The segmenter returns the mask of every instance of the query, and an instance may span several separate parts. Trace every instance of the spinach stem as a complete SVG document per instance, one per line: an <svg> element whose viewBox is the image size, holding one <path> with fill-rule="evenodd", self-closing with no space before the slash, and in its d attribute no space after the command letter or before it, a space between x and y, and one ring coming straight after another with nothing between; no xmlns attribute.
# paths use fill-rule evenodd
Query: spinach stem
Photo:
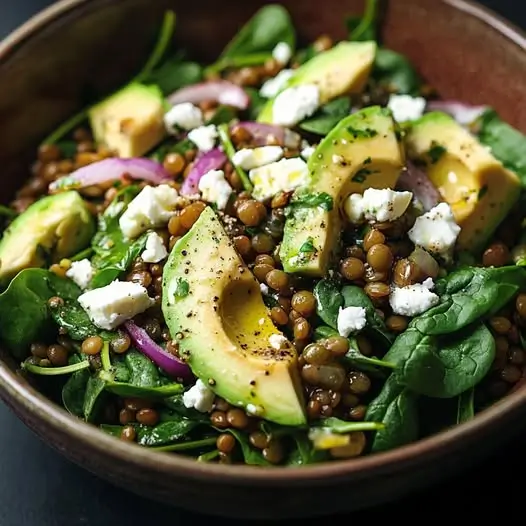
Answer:
<svg viewBox="0 0 526 526"><path fill-rule="evenodd" d="M376 18L378 10L378 0L367 0L366 7L364 15L356 29L353 32L351 36L351 40L360 40L363 34L368 30L371 25L375 23Z"/></svg>
<svg viewBox="0 0 526 526"><path fill-rule="evenodd" d="M219 454L219 450L216 449L204 454L200 455L197 459L197 461L202 462L206 462L215 459Z"/></svg>
<svg viewBox="0 0 526 526"><path fill-rule="evenodd" d="M110 350L110 346L108 341L104 341L103 347L101 351L101 358L102 366L104 371L110 371L111 367Z"/></svg>
<svg viewBox="0 0 526 526"><path fill-rule="evenodd" d="M14 210L6 206L2 205L0 205L0 216L13 217L15 217L17 214L18 213Z"/></svg>
<svg viewBox="0 0 526 526"><path fill-rule="evenodd" d="M64 375L73 373L90 367L89 361L85 360L84 361L66 366L60 367L45 367L39 366L32 364L26 363L22 363L22 368L34 374L45 376L49 376Z"/></svg>
<svg viewBox="0 0 526 526"><path fill-rule="evenodd" d="M70 258L70 261L79 261L83 259L88 258L92 255L93 251L94 250L90 247L89 247Z"/></svg>
<svg viewBox="0 0 526 526"><path fill-rule="evenodd" d="M151 73L163 56L170 42L175 26L175 13L172 11L166 11L157 42L151 54L146 63L141 70L129 83L142 81ZM53 144L57 142L79 125L86 119L91 108L97 104L97 102L83 109L66 121L47 137L44 140L42 144Z"/></svg>
<svg viewBox="0 0 526 526"><path fill-rule="evenodd" d="M319 428L328 430L333 433L338 434L344 434L356 431L377 431L385 429L385 424L378 422L349 422L347 426L342 425L341 427L335 428L321 425Z"/></svg>
<svg viewBox="0 0 526 526"><path fill-rule="evenodd" d="M272 58L272 53L268 52L259 52L238 56L222 58L205 68L205 76L209 74L221 72L223 70L230 67L240 67L260 65L264 64L268 60Z"/></svg>
<svg viewBox="0 0 526 526"><path fill-rule="evenodd" d="M232 143L230 138L229 129L227 124L222 124L217 127L220 140L221 143L227 156L232 163L236 171L242 182L243 186L246 191L252 191L253 186L246 172L240 167L235 165L232 161L232 159L235 153L235 149Z"/></svg>
<svg viewBox="0 0 526 526"><path fill-rule="evenodd" d="M176 451L193 449L217 444L216 443L216 438L214 437L209 438L187 442L184 442L151 448L152 450L168 452L172 451Z"/></svg>

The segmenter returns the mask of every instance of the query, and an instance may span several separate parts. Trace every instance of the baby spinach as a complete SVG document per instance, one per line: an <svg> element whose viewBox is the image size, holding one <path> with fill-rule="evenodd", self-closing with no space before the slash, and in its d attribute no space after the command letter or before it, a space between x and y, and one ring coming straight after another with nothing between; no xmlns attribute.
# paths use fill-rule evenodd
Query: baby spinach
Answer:
<svg viewBox="0 0 526 526"><path fill-rule="evenodd" d="M167 59L152 71L144 81L147 84L155 84L160 88L164 95L168 95L177 90L185 86L197 83L201 81L203 77L202 67L197 62L185 61L181 55L176 55Z"/></svg>
<svg viewBox="0 0 526 526"><path fill-rule="evenodd" d="M272 57L272 51L278 43L283 42L289 45L294 52L296 39L295 32L289 13L283 6L276 4L269 4L262 8L245 24L224 49L217 62L207 67L207 72L218 72L226 68L233 67L262 64Z"/></svg>
<svg viewBox="0 0 526 526"><path fill-rule="evenodd" d="M526 186L526 136L502 120L494 109L487 109L477 122L478 134L478 138L481 143L491 148L491 152L496 158L502 162L504 166L518 175L521 180L523 186Z"/></svg>
<svg viewBox="0 0 526 526"><path fill-rule="evenodd" d="M357 342L355 338L349 338L350 345L349 350L343 358L343 360L349 363L349 364L357 366L359 368L365 366L376 368L394 369L396 366L395 364L384 360L373 357L368 357L362 354L359 349Z"/></svg>
<svg viewBox="0 0 526 526"><path fill-rule="evenodd" d="M381 422L386 427L376 432L371 448L373 452L378 452L393 449L417 440L419 431L418 420L417 396L408 389L399 383L395 375L390 375L377 397L371 401L368 407L365 419L368 422Z"/></svg>
<svg viewBox="0 0 526 526"><path fill-rule="evenodd" d="M458 399L457 416L457 424L463 423L468 421L474 418L475 413L474 404L474 399L475 389L471 388L459 395Z"/></svg>
<svg viewBox="0 0 526 526"><path fill-rule="evenodd" d="M88 422L93 422L98 418L100 410L104 400L104 396L105 382L96 376L90 376L87 382L83 406L83 413L84 419Z"/></svg>
<svg viewBox="0 0 526 526"><path fill-rule="evenodd" d="M367 0L365 10L363 16L356 16L348 17L346 21L347 29L349 33L349 40L354 41L376 41L377 38L379 7L380 0Z"/></svg>
<svg viewBox="0 0 526 526"><path fill-rule="evenodd" d="M263 456L261 451L251 446L247 435L237 430L230 428L230 429L225 430L230 433L235 437L241 448L242 453L245 464L250 465L267 466L271 465Z"/></svg>
<svg viewBox="0 0 526 526"><path fill-rule="evenodd" d="M344 306L344 298L340 292L338 284L332 280L326 279L318 282L314 288L313 293L316 300L316 311L319 317L333 329L337 329L337 321L339 309Z"/></svg>
<svg viewBox="0 0 526 526"><path fill-rule="evenodd" d="M289 436L289 441L291 444L291 449L285 465L292 466L301 466L321 462L328 460L328 452L323 450L318 450L314 449L313 445L306 433L301 432L297 432Z"/></svg>
<svg viewBox="0 0 526 526"><path fill-rule="evenodd" d="M151 448L157 451L164 452L184 451L189 450L203 451L207 448L216 444L216 437L208 437L200 439L185 441L158 447Z"/></svg>
<svg viewBox="0 0 526 526"><path fill-rule="evenodd" d="M311 117L301 122L299 126L302 130L319 135L324 136L328 134L342 119L350 114L351 108L351 102L349 97L340 97L324 105Z"/></svg>
<svg viewBox="0 0 526 526"><path fill-rule="evenodd" d="M90 377L90 372L85 368L75 372L68 378L62 389L62 402L66 410L70 413L78 417L83 417L84 401L87 383ZM73 355L69 361L70 365L83 362L83 358L77 355ZM89 362L85 360L88 365L89 367Z"/></svg>
<svg viewBox="0 0 526 526"><path fill-rule="evenodd" d="M372 75L373 79L380 85L401 94L406 94L415 96L419 94L420 89L422 82L419 75L410 61L404 56L392 50L384 48L378 49Z"/></svg>

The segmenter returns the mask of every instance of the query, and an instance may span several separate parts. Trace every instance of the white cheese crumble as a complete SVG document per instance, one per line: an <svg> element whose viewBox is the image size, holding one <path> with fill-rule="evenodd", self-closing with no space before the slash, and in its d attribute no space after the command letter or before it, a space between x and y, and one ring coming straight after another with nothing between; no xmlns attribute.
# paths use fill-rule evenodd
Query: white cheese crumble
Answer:
<svg viewBox="0 0 526 526"><path fill-rule="evenodd" d="M203 124L203 115L201 109L191 103L181 103L172 107L164 116L164 124L168 132L175 133L178 128L186 130L191 130L200 126Z"/></svg>
<svg viewBox="0 0 526 526"><path fill-rule="evenodd" d="M150 308L156 302L148 296L147 289L137 283L120 281L115 280L107 286L91 290L80 295L78 299L80 305L86 312L93 323L101 329L112 330L119 326L125 321Z"/></svg>
<svg viewBox="0 0 526 526"><path fill-rule="evenodd" d="M272 52L273 58L279 63L283 65L288 63L292 57L292 50L288 43L284 42L279 42L274 48Z"/></svg>
<svg viewBox="0 0 526 526"><path fill-rule="evenodd" d="M308 160L314 153L316 149L315 147L311 146L307 146L303 148L300 153L301 157L305 160Z"/></svg>
<svg viewBox="0 0 526 526"><path fill-rule="evenodd" d="M395 314L406 316L416 316L428 310L439 303L439 296L431 291L434 287L433 279L429 278L422 283L399 288L397 287L393 289L390 295L389 300L392 309Z"/></svg>
<svg viewBox="0 0 526 526"><path fill-rule="evenodd" d="M279 160L283 157L284 151L282 146L272 145L253 148L244 148L238 151L233 155L232 160L233 164L245 170L249 170L263 166Z"/></svg>
<svg viewBox="0 0 526 526"><path fill-rule="evenodd" d="M215 125L199 126L188 133L188 138L195 144L199 151L207 152L213 149L216 143L218 137L218 133L217 129Z"/></svg>
<svg viewBox="0 0 526 526"><path fill-rule="evenodd" d="M183 403L186 408L194 408L198 411L203 413L210 412L213 407L215 395L214 393L205 383L198 379L195 384L187 391L183 395Z"/></svg>
<svg viewBox="0 0 526 526"><path fill-rule="evenodd" d="M203 175L199 181L198 187L202 195L202 199L211 203L215 203L219 210L224 210L232 193L232 188L225 178L223 170L211 170Z"/></svg>
<svg viewBox="0 0 526 526"><path fill-rule="evenodd" d="M294 70L290 69L282 69L276 76L265 81L261 87L259 93L262 97L270 99L276 96L286 85L294 73Z"/></svg>
<svg viewBox="0 0 526 526"><path fill-rule="evenodd" d="M427 103L425 99L421 97L412 97L409 95L391 95L388 104L388 108L392 111L394 119L399 122L413 121L418 119L423 116Z"/></svg>
<svg viewBox="0 0 526 526"><path fill-rule="evenodd" d="M168 253L165 246L162 238L155 232L152 232L148 234L146 241L145 248L141 255L142 260L147 263L157 263L167 257Z"/></svg>
<svg viewBox="0 0 526 526"><path fill-rule="evenodd" d="M399 192L388 188L384 189L377 189L369 188L364 193L362 197L360 194L351 194L347 199L344 205L344 209L350 221L354 223L360 223L364 218L370 221L382 222L393 221L402 216L407 209L413 198L413 194L407 191Z"/></svg>
<svg viewBox="0 0 526 526"><path fill-rule="evenodd" d="M264 295L268 295L269 293L269 288L266 284L262 283L260 283L260 289L262 294Z"/></svg>
<svg viewBox="0 0 526 526"><path fill-rule="evenodd" d="M278 94L274 101L272 110L273 114L273 123L285 126L293 126L304 119L312 115L320 107L320 91L317 85L311 84L305 84L288 88Z"/></svg>
<svg viewBox="0 0 526 526"><path fill-rule="evenodd" d="M283 335L279 334L272 334L269 338L269 343L272 348L276 350L281 350L284 346L288 341Z"/></svg>
<svg viewBox="0 0 526 526"><path fill-rule="evenodd" d="M76 283L81 289L86 289L94 275L94 270L91 263L88 259L84 259L72 262L70 268L66 271L66 276Z"/></svg>
<svg viewBox="0 0 526 526"><path fill-rule="evenodd" d="M303 159L295 157L268 164L262 167L250 170L249 177L254 186L253 197L258 200L264 201L272 197L280 191L291 191L300 186L307 184L309 175L307 165Z"/></svg>
<svg viewBox="0 0 526 526"><path fill-rule="evenodd" d="M176 190L169 185L163 184L155 187L151 186L144 187L141 191L130 203L119 219L119 225L124 235L128 238L134 238L149 229L164 226L175 213L176 208L184 199L181 198Z"/></svg>
<svg viewBox="0 0 526 526"><path fill-rule="evenodd" d="M340 336L347 337L352 333L360 332L366 326L366 310L361 307L355 307L351 306L344 308L340 307L337 319L337 326Z"/></svg>
<svg viewBox="0 0 526 526"><path fill-rule="evenodd" d="M262 416L264 413L264 408L251 403L249 403L246 407L246 412L249 414L256 416Z"/></svg>
<svg viewBox="0 0 526 526"><path fill-rule="evenodd" d="M414 244L434 254L440 255L444 257L448 257L453 249L461 229L456 222L450 206L446 203L440 203L428 212L417 218L414 225L408 233L408 236Z"/></svg>

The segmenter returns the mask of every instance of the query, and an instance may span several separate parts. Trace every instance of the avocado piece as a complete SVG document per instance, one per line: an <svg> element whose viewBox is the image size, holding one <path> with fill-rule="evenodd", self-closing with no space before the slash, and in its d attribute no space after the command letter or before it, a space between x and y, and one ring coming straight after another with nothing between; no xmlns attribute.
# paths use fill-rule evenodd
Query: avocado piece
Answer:
<svg viewBox="0 0 526 526"><path fill-rule="evenodd" d="M367 188L394 188L405 163L405 153L399 137L399 129L389 109L373 106L359 111L342 120L325 138L308 160L309 178L308 184L297 189L292 197L285 225L284 235L279 254L285 271L289 273L300 273L316 277L325 276L331 260L335 257L342 228L342 210L344 200L352 193L362 194Z"/></svg>
<svg viewBox="0 0 526 526"><path fill-rule="evenodd" d="M320 93L320 106L344 94L354 94L361 93L365 87L374 63L377 47L376 41L366 41L364 42L341 42L332 48L317 55L296 69L285 85L278 94L285 89L295 86L309 84L314 84L318 86ZM257 119L260 122L273 123L273 104L277 95L265 104Z"/></svg>
<svg viewBox="0 0 526 526"><path fill-rule="evenodd" d="M116 152L119 157L128 158L142 156L164 139L166 133L163 120L164 112L164 99L160 88L154 85L145 85L138 83L131 83L125 87L93 107L89 112L89 118L94 137L97 142Z"/></svg>
<svg viewBox="0 0 526 526"><path fill-rule="evenodd" d="M188 233L175 244L164 267L162 310L171 335L179 342L180 355L188 362L194 374L225 400L263 418L283 425L298 426L306 423L305 407L295 349L273 324L263 301L258 282L238 254L212 208L207 207ZM281 348L276 348L281 341Z"/></svg>
<svg viewBox="0 0 526 526"><path fill-rule="evenodd" d="M73 255L88 246L95 232L95 222L84 201L75 190L45 197L37 201L31 205L9 225L0 241L0 284L4 285L21 270L30 267L42 267Z"/></svg>
<svg viewBox="0 0 526 526"><path fill-rule="evenodd" d="M423 167L431 181L437 188L443 198L450 206L457 222L461 229L457 242L457 249L476 252L482 250L497 228L518 200L521 189L520 181L517 175L504 167L502 163L492 155L490 151L450 116L441 112L431 112L414 122L406 137L406 148L408 157Z"/></svg>

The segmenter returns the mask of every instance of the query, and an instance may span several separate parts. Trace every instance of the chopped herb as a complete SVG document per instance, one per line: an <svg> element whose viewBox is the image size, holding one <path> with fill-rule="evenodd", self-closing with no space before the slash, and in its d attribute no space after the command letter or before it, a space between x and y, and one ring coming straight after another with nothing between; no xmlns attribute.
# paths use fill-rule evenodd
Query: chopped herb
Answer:
<svg viewBox="0 0 526 526"><path fill-rule="evenodd" d="M347 127L347 131L356 139L361 138L372 138L378 135L377 131L371 128L360 129L354 128L352 126L348 126L350 127Z"/></svg>
<svg viewBox="0 0 526 526"><path fill-rule="evenodd" d="M327 211L331 211L334 205L332 197L328 194L324 192L320 193L310 193L302 195L291 202L289 206L295 208L314 208L319 207Z"/></svg>
<svg viewBox="0 0 526 526"><path fill-rule="evenodd" d="M478 200L480 200L485 196L488 191L488 189L487 185L485 185L479 190L478 195Z"/></svg>
<svg viewBox="0 0 526 526"><path fill-rule="evenodd" d="M367 158L363 161L363 165L367 165L372 163L372 159L373 158L369 157Z"/></svg>
<svg viewBox="0 0 526 526"><path fill-rule="evenodd" d="M432 164L436 164L447 151L447 149L434 141L431 143L431 147L428 152L428 156L430 157L431 161Z"/></svg>
<svg viewBox="0 0 526 526"><path fill-rule="evenodd" d="M189 295L189 282L181 278L177 278L177 284L174 292L174 296L178 298L183 298Z"/></svg>
<svg viewBox="0 0 526 526"><path fill-rule="evenodd" d="M313 243L313 238L309 237L306 242L303 243L299 250L300 253L314 253L317 251Z"/></svg>
<svg viewBox="0 0 526 526"><path fill-rule="evenodd" d="M358 171L352 179L353 182L364 183L367 177L367 176L373 174L378 173L378 171L371 170L363 168Z"/></svg>

